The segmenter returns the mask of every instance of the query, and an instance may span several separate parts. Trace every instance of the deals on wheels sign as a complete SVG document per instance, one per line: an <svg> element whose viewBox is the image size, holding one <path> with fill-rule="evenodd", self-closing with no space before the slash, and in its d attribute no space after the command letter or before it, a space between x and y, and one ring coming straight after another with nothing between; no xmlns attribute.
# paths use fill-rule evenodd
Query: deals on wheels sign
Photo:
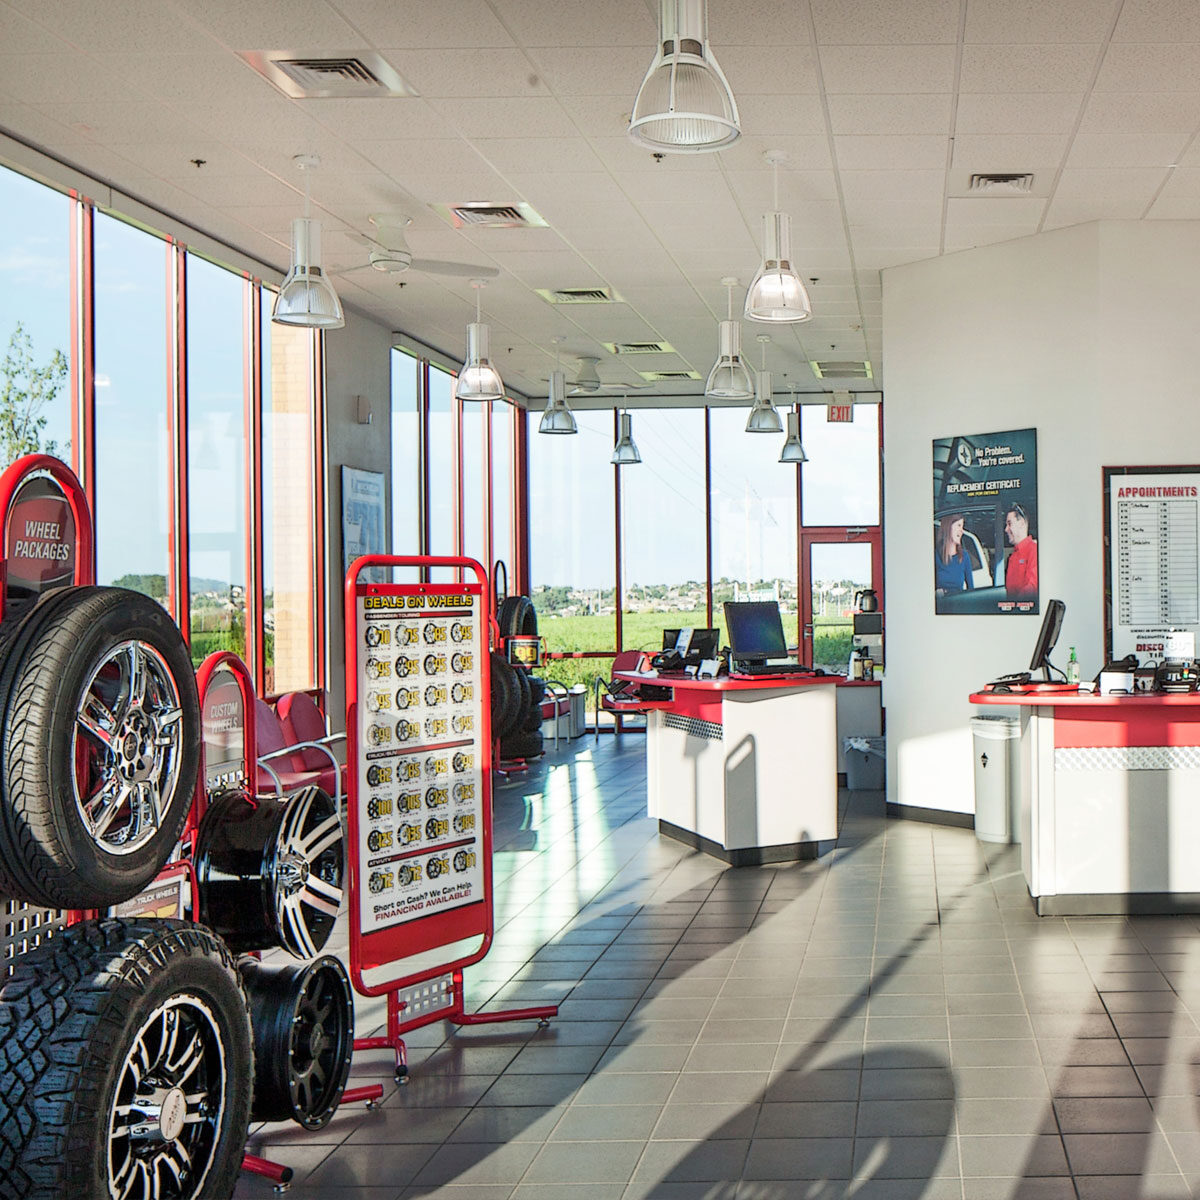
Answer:
<svg viewBox="0 0 1200 1200"><path fill-rule="evenodd" d="M482 832L484 803L479 589L409 589L381 586L360 597L357 618L358 659L357 860L360 866L359 929L366 935L484 901Z"/></svg>
<svg viewBox="0 0 1200 1200"><path fill-rule="evenodd" d="M1036 441L1036 429L948 437L933 440L933 542L935 609L936 614L1035 614L1039 612Z"/></svg>

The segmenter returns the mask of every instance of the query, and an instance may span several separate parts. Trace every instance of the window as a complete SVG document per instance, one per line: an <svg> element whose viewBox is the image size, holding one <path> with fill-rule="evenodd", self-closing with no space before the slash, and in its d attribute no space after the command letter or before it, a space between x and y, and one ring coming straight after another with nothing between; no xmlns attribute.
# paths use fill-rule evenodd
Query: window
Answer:
<svg viewBox="0 0 1200 1200"><path fill-rule="evenodd" d="M167 275L172 253L166 242L113 217L96 212L94 219L95 402L97 581L130 588L166 603L168 577L171 571L169 481L174 453L168 437L167 337L168 333Z"/></svg>
<svg viewBox="0 0 1200 1200"><path fill-rule="evenodd" d="M315 600L313 554L314 546L312 372L313 332L302 328L274 324L269 320L275 294L264 290L261 310L262 368L262 459L263 687L267 695L315 687Z"/></svg>
<svg viewBox="0 0 1200 1200"><path fill-rule="evenodd" d="M854 404L852 423L827 423L825 407L817 405L801 405L801 437L809 460L802 468L802 513L805 526L871 526L880 524L879 409L878 404Z"/></svg>
<svg viewBox="0 0 1200 1200"><path fill-rule="evenodd" d="M490 569L488 561L490 533L486 526L485 490L487 481L489 412L490 404L473 402L464 404L454 401L454 407L461 410L462 450L460 469L462 508L462 554L475 559Z"/></svg>
<svg viewBox="0 0 1200 1200"><path fill-rule="evenodd" d="M392 553L399 556L414 556L421 553L421 445L422 427L419 402L419 378L422 368L421 362L402 350L393 349L391 355L391 429Z"/></svg>
<svg viewBox="0 0 1200 1200"><path fill-rule="evenodd" d="M514 417L524 420L524 414L506 402L494 402L491 407L492 453L492 505L491 518L492 530L491 561L484 564L490 572L496 559L502 561L511 574L515 566L513 530L515 471Z"/></svg>
<svg viewBox="0 0 1200 1200"><path fill-rule="evenodd" d="M198 665L211 651L228 649L245 656L245 585L246 581L244 340L243 336L245 280L190 253L187 257L188 442L190 617L192 660Z"/></svg>
<svg viewBox="0 0 1200 1200"><path fill-rule="evenodd" d="M0 268L0 376L12 380L13 388L9 399L0 403L0 469L23 454L40 451L54 454L69 463L71 459L71 405L69 376L71 291L70 222L73 204L66 196L0 166Z"/></svg>

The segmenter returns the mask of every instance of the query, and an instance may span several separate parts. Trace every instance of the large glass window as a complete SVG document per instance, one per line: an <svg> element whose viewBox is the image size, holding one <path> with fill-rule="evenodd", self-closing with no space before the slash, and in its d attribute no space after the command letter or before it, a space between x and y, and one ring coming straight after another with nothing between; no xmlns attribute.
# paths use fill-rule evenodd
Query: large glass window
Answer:
<svg viewBox="0 0 1200 1200"><path fill-rule="evenodd" d="M54 454L69 463L71 459L71 412L69 366L70 344L70 232L71 202L66 196L0 166L0 350L0 468L24 454L40 451Z"/></svg>
<svg viewBox="0 0 1200 1200"><path fill-rule="evenodd" d="M705 512L705 438L703 409L636 410L632 415L633 434L642 462L620 468L622 499L623 648L657 651L662 646L662 629L707 626L707 578Z"/></svg>
<svg viewBox="0 0 1200 1200"><path fill-rule="evenodd" d="M270 317L274 294L264 291L261 321L262 355L262 482L263 644L264 689L267 694L308 689L315 685L315 611L313 548L316 535L313 522L312 367L313 333L302 328L272 324Z"/></svg>
<svg viewBox="0 0 1200 1200"><path fill-rule="evenodd" d="M168 575L171 571L169 481L172 460L167 421L168 401L167 356L168 320L166 283L171 250L166 242L113 217L96 212L94 220L95 322L95 402L97 581L130 588L166 603Z"/></svg>
<svg viewBox="0 0 1200 1200"><path fill-rule="evenodd" d="M809 559L807 576L810 580L813 635L812 666L842 672L847 670L852 641L854 601L856 592L872 585L871 545L866 543L850 544L812 541L808 546Z"/></svg>
<svg viewBox="0 0 1200 1200"><path fill-rule="evenodd" d="M721 645L727 644L723 611L724 601L776 599L784 615L785 633L789 643L795 645L799 634L797 619L797 559L796 470L779 463L780 437L745 433L746 408L713 408L709 414L712 455L713 622L721 628Z"/></svg>
<svg viewBox="0 0 1200 1200"><path fill-rule="evenodd" d="M187 255L188 353L190 639L193 661L199 664L212 650L227 649L245 655L245 607L246 559L245 484L244 312L245 280L192 254Z"/></svg>
<svg viewBox="0 0 1200 1200"><path fill-rule="evenodd" d="M457 426L452 395L454 378L448 373L431 365L429 369L428 422L428 457L429 532L428 555L451 556L457 553L457 538L456 525L457 511L456 450ZM435 572L430 575L434 581L451 582L455 579L454 572Z"/></svg>
<svg viewBox="0 0 1200 1200"><path fill-rule="evenodd" d="M824 406L801 405L801 436L808 458L802 469L802 513L805 526L871 526L880 524L879 409L878 404L855 404L853 408L853 422L828 423Z"/></svg>
<svg viewBox="0 0 1200 1200"><path fill-rule="evenodd" d="M462 426L461 488L463 541L462 553L477 560L490 569L490 565L487 561L489 552L484 495L487 481L487 441L485 433L489 417L489 405L484 403L469 403L460 405L456 400L455 406L461 408Z"/></svg>
<svg viewBox="0 0 1200 1200"><path fill-rule="evenodd" d="M419 401L419 381L421 362L400 349L393 349L391 356L391 432L392 554L409 556L421 553L421 427Z"/></svg>
<svg viewBox="0 0 1200 1200"><path fill-rule="evenodd" d="M493 561L484 564L490 572L495 560L503 561L511 576L514 567L513 528L514 496L514 407L506 402L495 402L492 406L492 540L491 557Z"/></svg>

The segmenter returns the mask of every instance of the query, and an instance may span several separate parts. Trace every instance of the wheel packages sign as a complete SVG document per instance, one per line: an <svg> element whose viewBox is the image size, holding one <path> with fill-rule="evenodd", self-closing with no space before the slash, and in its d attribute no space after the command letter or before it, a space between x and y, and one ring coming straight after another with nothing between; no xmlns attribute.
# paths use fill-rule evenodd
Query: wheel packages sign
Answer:
<svg viewBox="0 0 1200 1200"><path fill-rule="evenodd" d="M479 589L475 587L409 587L376 585L360 590L356 614L357 670L357 840L359 925L362 935L378 932L484 901L484 853L481 840L485 799L485 734Z"/></svg>

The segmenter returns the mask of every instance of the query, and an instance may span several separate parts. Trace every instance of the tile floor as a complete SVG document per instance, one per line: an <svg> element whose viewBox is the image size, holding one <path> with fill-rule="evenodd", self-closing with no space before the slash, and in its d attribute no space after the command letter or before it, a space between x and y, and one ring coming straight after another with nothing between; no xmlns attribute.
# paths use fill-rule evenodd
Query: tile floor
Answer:
<svg viewBox="0 0 1200 1200"><path fill-rule="evenodd" d="M1037 918L1027 898L1015 850L978 844L971 831L884 818L881 794L844 791L838 848L818 862L736 870L661 837L645 815L644 740L628 735L572 743L496 791L496 941L490 955L467 974L468 1001L486 1009L556 1001L561 1015L545 1030L528 1023L458 1030L439 1022L410 1037L411 1082L397 1089L385 1052L356 1055L354 1082L383 1081L388 1094L377 1112L347 1106L316 1134L292 1125L259 1126L249 1149L294 1167L293 1199L384 1200L439 1197L461 1200L990 1200L1167 1200L1200 1194L1200 946L1196 918ZM380 1024L381 1002L359 999L358 1033ZM269 1196L268 1182L243 1175L237 1197Z"/></svg>

